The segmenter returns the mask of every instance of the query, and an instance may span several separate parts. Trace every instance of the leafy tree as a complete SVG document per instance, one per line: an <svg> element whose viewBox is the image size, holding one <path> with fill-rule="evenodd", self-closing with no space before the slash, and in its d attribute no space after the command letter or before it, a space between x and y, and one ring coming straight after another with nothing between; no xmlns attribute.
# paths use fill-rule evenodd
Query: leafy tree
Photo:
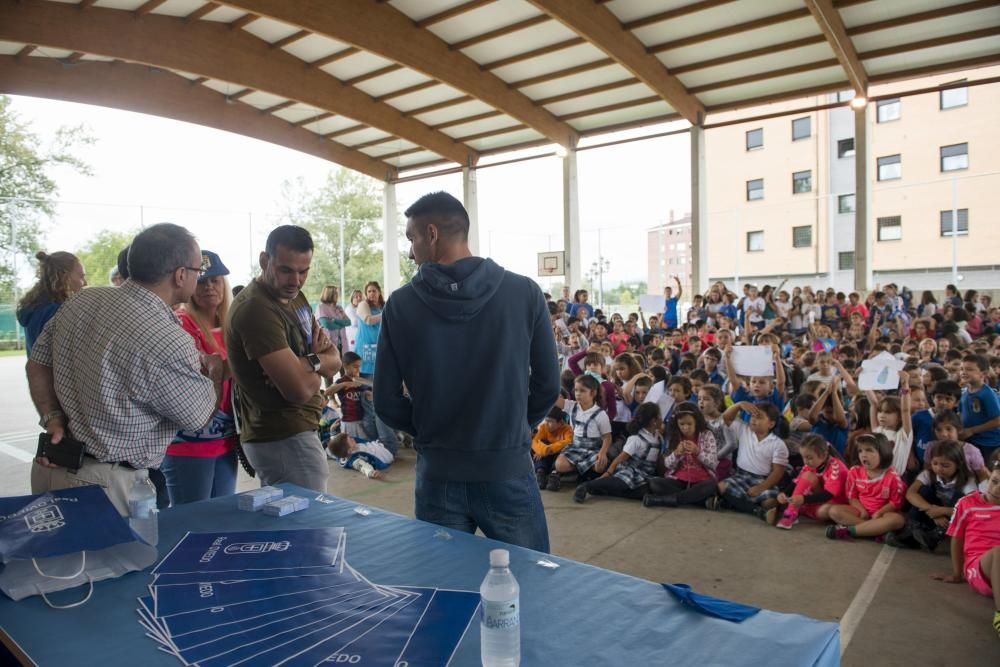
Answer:
<svg viewBox="0 0 1000 667"><path fill-rule="evenodd" d="M310 191L301 179L293 182L285 182L283 190L284 222L303 226L310 231L316 248L305 292L310 301L316 301L325 284L340 285L340 239L343 232L345 289L348 293L341 297L345 302L353 289L362 289L365 283L371 280L382 282L382 197L377 181L343 168L331 172L320 190ZM402 250L400 256L400 270L402 282L407 282L415 272L415 267ZM398 237L404 236L399 228Z"/></svg>
<svg viewBox="0 0 1000 667"><path fill-rule="evenodd" d="M94 143L93 138L81 127L64 127L59 129L46 145L11 108L11 98L0 95L0 257L0 291L9 296L16 280L14 273L15 257L28 258L38 250L43 221L54 213L54 198L59 187L50 172L55 167L67 167L86 175L92 174L89 166L73 152L76 148Z"/></svg>
<svg viewBox="0 0 1000 667"><path fill-rule="evenodd" d="M85 245L75 253L86 271L88 283L92 285L104 285L109 284L109 271L116 265L119 252L131 242L137 232L120 232L109 230L102 230Z"/></svg>

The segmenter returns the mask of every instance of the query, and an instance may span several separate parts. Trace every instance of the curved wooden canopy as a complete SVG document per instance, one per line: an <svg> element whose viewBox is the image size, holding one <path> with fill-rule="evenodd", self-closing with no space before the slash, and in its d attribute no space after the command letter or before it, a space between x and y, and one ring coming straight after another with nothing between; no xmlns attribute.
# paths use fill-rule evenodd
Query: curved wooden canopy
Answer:
<svg viewBox="0 0 1000 667"><path fill-rule="evenodd" d="M849 90L865 96L873 84L1000 63L1000 0L492 0L0 0L0 92L41 95L125 108L211 125L297 148L384 180L398 173L443 164L472 166L484 155L549 143L572 148L582 136L674 120L710 125L712 114L775 101ZM114 66L93 64L92 60L118 61Z"/></svg>

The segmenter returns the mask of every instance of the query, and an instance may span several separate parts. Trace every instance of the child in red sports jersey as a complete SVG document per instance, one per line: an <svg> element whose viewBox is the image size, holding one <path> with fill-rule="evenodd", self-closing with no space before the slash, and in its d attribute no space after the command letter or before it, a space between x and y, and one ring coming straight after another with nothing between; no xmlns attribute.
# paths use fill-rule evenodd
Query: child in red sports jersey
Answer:
<svg viewBox="0 0 1000 667"><path fill-rule="evenodd" d="M900 530L905 524L905 518L900 511L905 499L906 485L893 467L893 444L881 433L860 436L856 441L860 465L851 468L848 475L847 494L849 504L830 507L830 518L838 524L828 528L827 537L831 539L845 539L853 537L880 537L891 531Z"/></svg>
<svg viewBox="0 0 1000 667"><path fill-rule="evenodd" d="M796 479L794 489L790 495L781 492L777 498L779 506L768 511L768 522L773 523L777 519L776 527L789 530L797 521L800 513L823 522L830 520L830 509L836 505L843 505L847 503L846 486L849 473L847 465L833 454L830 446L823 437L817 434L808 434L800 444L800 451L805 465Z"/></svg>
<svg viewBox="0 0 1000 667"><path fill-rule="evenodd" d="M993 462L992 470L984 492L977 491L969 494L958 501L946 534L951 537L951 550L953 573L948 575L933 575L935 579L948 583L959 583L965 579L974 591L987 597L992 596L995 604L993 627L1000 636L1000 459Z"/></svg>

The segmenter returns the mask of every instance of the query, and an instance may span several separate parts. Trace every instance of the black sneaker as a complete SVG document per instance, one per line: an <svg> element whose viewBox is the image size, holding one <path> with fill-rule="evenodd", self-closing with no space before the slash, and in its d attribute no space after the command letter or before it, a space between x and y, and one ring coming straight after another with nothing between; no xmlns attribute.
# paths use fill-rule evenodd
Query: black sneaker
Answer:
<svg viewBox="0 0 1000 667"><path fill-rule="evenodd" d="M553 472L548 475L546 487L545 488L549 491L559 491L561 488L561 475L557 472Z"/></svg>
<svg viewBox="0 0 1000 667"><path fill-rule="evenodd" d="M899 549L916 549L920 548L919 543L906 531L900 531L896 532L890 532L886 534L884 543L889 546Z"/></svg>
<svg viewBox="0 0 1000 667"><path fill-rule="evenodd" d="M937 526L931 529L927 529L920 526L915 526L912 532L913 538L919 545L922 548L929 552L934 552L946 534L944 528Z"/></svg>
<svg viewBox="0 0 1000 667"><path fill-rule="evenodd" d="M539 490L545 490L547 487L548 478L548 474L544 470L538 469L536 472L536 482L538 486Z"/></svg>
<svg viewBox="0 0 1000 667"><path fill-rule="evenodd" d="M574 492L573 500L578 503L584 503L587 497L588 493L587 485L588 484L584 483L577 486Z"/></svg>
<svg viewBox="0 0 1000 667"><path fill-rule="evenodd" d="M721 497L714 495L706 500L705 505L706 509L713 511L718 511L721 507Z"/></svg>

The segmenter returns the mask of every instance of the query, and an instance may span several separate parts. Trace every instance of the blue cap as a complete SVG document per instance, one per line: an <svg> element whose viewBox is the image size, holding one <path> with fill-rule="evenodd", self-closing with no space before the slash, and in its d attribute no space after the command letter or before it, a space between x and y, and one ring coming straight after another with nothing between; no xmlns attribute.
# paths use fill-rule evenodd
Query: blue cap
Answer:
<svg viewBox="0 0 1000 667"><path fill-rule="evenodd" d="M202 267L206 272L200 276L199 281L212 277L229 275L230 271L222 262L218 254L208 250L202 249Z"/></svg>

